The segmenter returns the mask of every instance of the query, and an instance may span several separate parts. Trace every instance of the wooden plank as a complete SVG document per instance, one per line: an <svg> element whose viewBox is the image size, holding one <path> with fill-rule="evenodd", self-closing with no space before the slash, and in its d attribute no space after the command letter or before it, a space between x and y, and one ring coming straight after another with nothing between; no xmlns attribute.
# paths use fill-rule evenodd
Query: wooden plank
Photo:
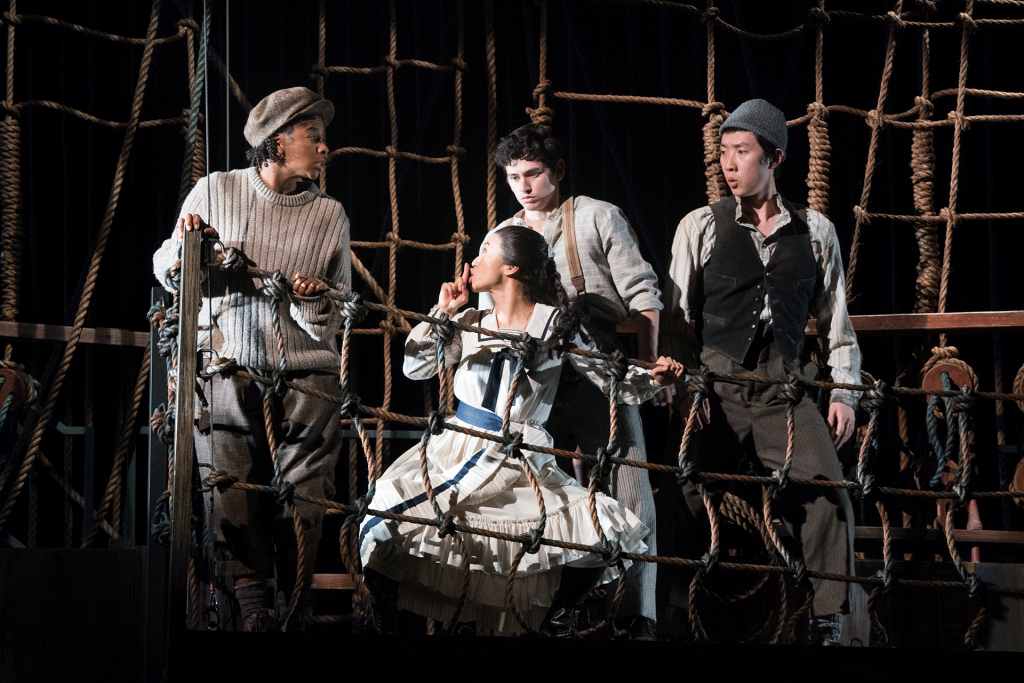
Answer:
<svg viewBox="0 0 1024 683"><path fill-rule="evenodd" d="M1016 531L954 529L954 539L957 544L982 545L1024 545L1024 532ZM936 529L908 528L890 528L891 539L895 542L935 543L946 546L945 531ZM883 527L874 527L856 526L855 531L855 541L883 541Z"/></svg>
<svg viewBox="0 0 1024 683"><path fill-rule="evenodd" d="M185 231L181 262L181 287L179 300L178 383L175 411L174 472L172 494L172 527L169 593L169 626L173 639L180 643L185 629L188 610L188 570L190 531L194 408L195 394L193 388L196 375L198 318L200 309L200 255L201 235L199 231ZM172 644L171 658L185 656L183 652L175 652Z"/></svg>
<svg viewBox="0 0 1024 683"><path fill-rule="evenodd" d="M334 574L317 573L313 575L311 589L316 590L354 590L355 586L350 575L346 573Z"/></svg>
<svg viewBox="0 0 1024 683"><path fill-rule="evenodd" d="M1024 330L1024 311L999 311L993 312L924 313L914 314L870 315L851 316L851 321L858 336L907 335L928 332L963 332L983 333L998 331ZM808 322L806 333L811 336L818 334L814 320Z"/></svg>
<svg viewBox="0 0 1024 683"><path fill-rule="evenodd" d="M72 327L21 322L0 321L0 338L24 340L70 341ZM80 343L113 346L123 346L144 348L149 345L149 333L115 328L83 328L81 332Z"/></svg>

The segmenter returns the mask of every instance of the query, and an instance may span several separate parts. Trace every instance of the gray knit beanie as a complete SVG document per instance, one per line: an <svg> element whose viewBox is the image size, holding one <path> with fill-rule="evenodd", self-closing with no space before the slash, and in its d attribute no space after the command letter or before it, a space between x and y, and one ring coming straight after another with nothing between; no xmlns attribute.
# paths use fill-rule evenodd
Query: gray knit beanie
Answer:
<svg viewBox="0 0 1024 683"><path fill-rule="evenodd" d="M777 148L782 150L785 159L788 137L788 133L785 117L779 109L763 99L753 99L745 102L738 106L720 127L720 134L724 134L730 130L745 130L759 135Z"/></svg>

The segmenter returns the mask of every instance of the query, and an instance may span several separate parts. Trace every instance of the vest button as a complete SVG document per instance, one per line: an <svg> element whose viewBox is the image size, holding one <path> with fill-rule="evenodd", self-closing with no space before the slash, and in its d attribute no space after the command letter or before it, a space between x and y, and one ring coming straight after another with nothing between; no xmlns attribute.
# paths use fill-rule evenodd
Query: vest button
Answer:
<svg viewBox="0 0 1024 683"><path fill-rule="evenodd" d="M756 329L757 325L756 327L756 324L753 324L752 327L754 329Z"/></svg>
<svg viewBox="0 0 1024 683"><path fill-rule="evenodd" d="M762 285L759 284L755 287L759 290L762 289Z"/></svg>
<svg viewBox="0 0 1024 683"><path fill-rule="evenodd" d="M751 337L750 337L749 336L747 340L748 342L753 340L752 339Z"/></svg>

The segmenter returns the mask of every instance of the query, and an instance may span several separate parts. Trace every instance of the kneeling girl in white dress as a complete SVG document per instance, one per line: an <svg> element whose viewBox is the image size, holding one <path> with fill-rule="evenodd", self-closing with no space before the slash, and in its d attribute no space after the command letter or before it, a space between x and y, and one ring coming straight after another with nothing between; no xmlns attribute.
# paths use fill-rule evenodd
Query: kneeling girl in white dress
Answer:
<svg viewBox="0 0 1024 683"><path fill-rule="evenodd" d="M460 323L510 333L526 332L542 346L527 362L511 406L511 432L522 432L524 443L551 447L552 439L544 429L564 363L604 390L608 383L600 361L552 350L562 342L593 349L571 325L567 299L548 246L540 234L518 225L492 231L476 260L455 282L443 284L433 316L443 311ZM451 534L441 538L438 528L368 516L360 526L359 543L365 582L372 595L377 626L382 633L397 633L397 608L440 620L450 619L462 593L464 561L470 564L470 589L460 620L506 632L523 631L506 597L506 582L520 544L464 532L465 555ZM538 501L519 461L508 458L502 443L447 430L427 442L429 477L441 511L463 525L515 535L528 533L539 525ZM531 627L549 635L574 637L579 606L594 587L616 579L620 571L592 553L541 545L538 553L524 555L517 567L515 602ZM454 390L460 405L451 423L500 434L505 403L518 362L503 339L458 330L445 350L445 365L457 367ZM560 469L553 455L522 451L542 490L547 515L544 538L593 546L602 540L590 517L587 490ZM422 518L437 518L422 481L418 445L398 458L377 481L370 508ZM612 498L598 494L597 511L604 537L618 543L624 552L645 553L647 528L635 515ZM683 366L663 356L651 372L631 366L619 386L619 402L642 403L683 374ZM428 322L414 327L405 346L404 374L413 379L427 379L437 374L436 345ZM470 290L491 293L495 310L458 309L468 302Z"/></svg>

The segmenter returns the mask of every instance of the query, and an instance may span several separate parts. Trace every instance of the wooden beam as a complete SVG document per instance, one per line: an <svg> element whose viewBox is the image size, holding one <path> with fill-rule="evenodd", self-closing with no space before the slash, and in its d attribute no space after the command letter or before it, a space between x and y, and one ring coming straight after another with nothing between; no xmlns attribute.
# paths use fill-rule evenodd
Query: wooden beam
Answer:
<svg viewBox="0 0 1024 683"><path fill-rule="evenodd" d="M954 529L954 541L958 544L975 546L990 545L1009 545L1024 546L1024 532L1019 531ZM946 547L945 530L916 528L899 528L895 527L890 529L890 536L894 542L906 542L926 544L937 544ZM856 526L855 531L855 541L876 541L881 542L883 538L883 527L872 527Z"/></svg>
<svg viewBox="0 0 1024 683"><path fill-rule="evenodd" d="M6 338L24 340L70 341L72 327L21 322L0 321L0 338ZM114 346L123 346L145 348L149 343L149 333L113 328L85 328L81 330L80 343Z"/></svg>
<svg viewBox="0 0 1024 683"><path fill-rule="evenodd" d="M859 336L908 335L930 332L987 333L995 331L1024 331L1024 311L999 311L988 312L930 313L850 316L855 330ZM808 321L807 335L817 335L815 321Z"/></svg>
<svg viewBox="0 0 1024 683"><path fill-rule="evenodd" d="M317 573L313 575L311 589L316 590L355 590L354 584L350 575L346 573L332 574Z"/></svg>

